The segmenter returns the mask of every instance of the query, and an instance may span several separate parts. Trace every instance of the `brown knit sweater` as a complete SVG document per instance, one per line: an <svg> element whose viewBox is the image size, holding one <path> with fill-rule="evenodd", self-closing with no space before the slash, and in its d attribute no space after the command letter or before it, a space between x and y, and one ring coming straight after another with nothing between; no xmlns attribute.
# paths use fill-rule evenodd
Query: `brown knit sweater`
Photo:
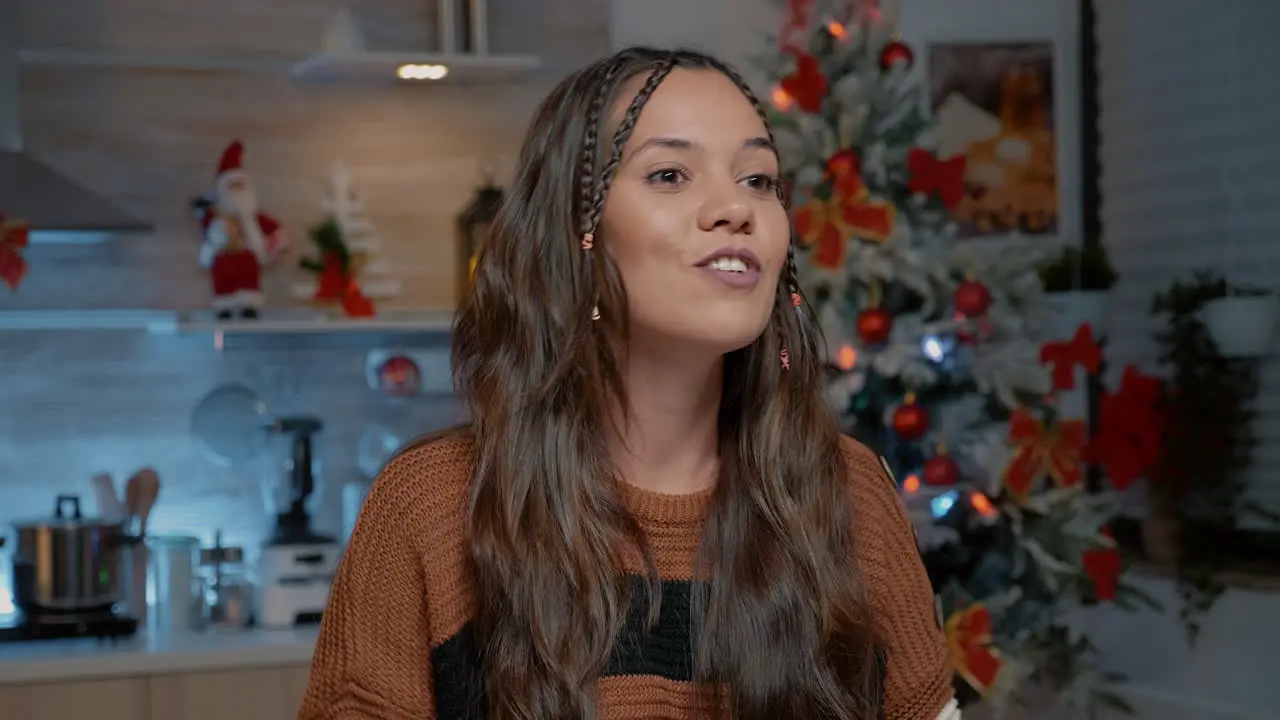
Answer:
<svg viewBox="0 0 1280 720"><path fill-rule="evenodd" d="M409 450L391 462L371 489L338 573L321 628L300 720L459 720L475 717L474 648L468 625L476 601L468 576L464 533L472 456L471 442L455 434ZM951 698L951 675L945 643L936 620L932 591L920 562L906 512L879 459L859 443L845 440L857 522L856 537L861 567L884 625L887 659L884 720L934 720ZM625 500L650 537L664 586L662 612L650 640L631 657L615 658L599 684L600 717L613 720L690 719L709 716L688 676L688 583L710 494L665 495L628 487Z"/></svg>

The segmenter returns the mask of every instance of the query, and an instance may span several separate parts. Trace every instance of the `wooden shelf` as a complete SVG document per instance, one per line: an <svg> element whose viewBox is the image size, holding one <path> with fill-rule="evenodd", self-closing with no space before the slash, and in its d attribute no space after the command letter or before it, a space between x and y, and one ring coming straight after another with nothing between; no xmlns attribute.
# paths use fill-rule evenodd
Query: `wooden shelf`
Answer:
<svg viewBox="0 0 1280 720"><path fill-rule="evenodd" d="M212 312L114 309L86 310L22 310L6 311L0 308L0 331L144 331L156 334L215 334L220 335L313 334L365 332L396 333L447 333L452 329L453 315L452 311L387 311L373 318L354 319L326 310L266 310L260 318L252 320L218 321Z"/></svg>

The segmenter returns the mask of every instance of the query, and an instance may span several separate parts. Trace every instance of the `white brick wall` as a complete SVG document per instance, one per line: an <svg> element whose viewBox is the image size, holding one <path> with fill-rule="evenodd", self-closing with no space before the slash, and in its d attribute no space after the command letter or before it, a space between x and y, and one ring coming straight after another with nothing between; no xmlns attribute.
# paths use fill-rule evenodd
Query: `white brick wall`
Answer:
<svg viewBox="0 0 1280 720"><path fill-rule="evenodd" d="M1238 283L1280 288L1280 80L1280 49L1275 33L1280 24L1280 1L1236 0L1216 4L1190 0L1104 0L1098 3L1102 216L1104 240L1122 277L1112 300L1110 365L1115 373L1126 363L1154 364L1153 323L1146 313L1153 293L1203 267ZM1274 355L1264 361L1256 427L1260 442L1250 477L1254 498L1280 508L1280 364Z"/></svg>

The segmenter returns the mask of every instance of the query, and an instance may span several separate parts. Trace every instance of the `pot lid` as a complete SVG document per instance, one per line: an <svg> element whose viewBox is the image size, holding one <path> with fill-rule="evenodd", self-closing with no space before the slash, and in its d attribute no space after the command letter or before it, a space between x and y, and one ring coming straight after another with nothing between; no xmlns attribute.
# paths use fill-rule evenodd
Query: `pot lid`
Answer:
<svg viewBox="0 0 1280 720"><path fill-rule="evenodd" d="M81 528L120 527L123 523L122 519L86 516L82 514L80 503L80 497L76 495L60 495L55 500L53 512L46 516L10 522L17 529L43 527L70 529Z"/></svg>

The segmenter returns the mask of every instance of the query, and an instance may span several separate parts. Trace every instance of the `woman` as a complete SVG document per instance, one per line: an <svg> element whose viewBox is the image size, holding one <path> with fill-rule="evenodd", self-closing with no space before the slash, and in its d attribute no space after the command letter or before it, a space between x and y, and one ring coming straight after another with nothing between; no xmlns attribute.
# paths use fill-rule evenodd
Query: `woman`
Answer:
<svg viewBox="0 0 1280 720"><path fill-rule="evenodd" d="M504 718L687 718L921 720L955 717L947 656L907 516L879 459L839 432L822 400L819 340L795 286L788 217L779 193L778 160L762 108L736 73L701 53L630 49L594 64L563 81L542 104L526 137L515 184L478 261L474 290L458 316L453 347L456 386L471 412L472 424L410 447L387 466L368 498L332 591L301 716L304 720Z"/></svg>

